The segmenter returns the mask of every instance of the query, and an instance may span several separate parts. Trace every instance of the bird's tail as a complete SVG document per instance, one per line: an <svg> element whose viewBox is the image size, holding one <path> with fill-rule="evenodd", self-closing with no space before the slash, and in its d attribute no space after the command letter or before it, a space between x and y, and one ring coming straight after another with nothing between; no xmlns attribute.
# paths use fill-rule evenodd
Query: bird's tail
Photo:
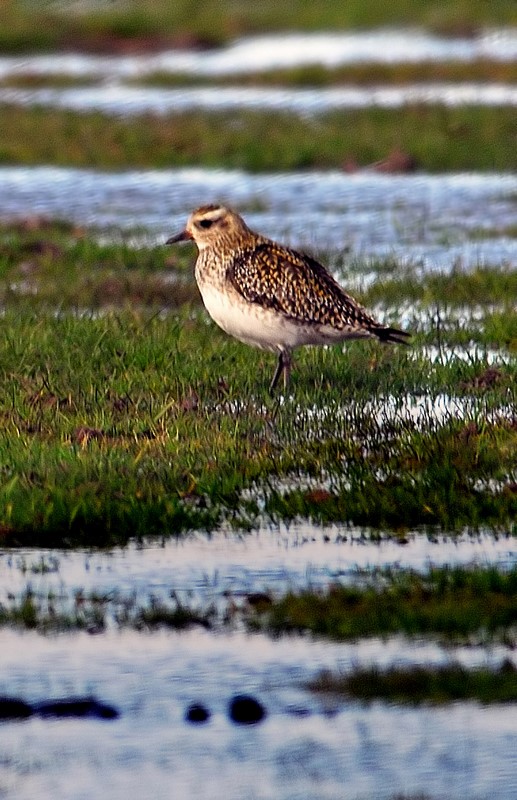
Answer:
<svg viewBox="0 0 517 800"><path fill-rule="evenodd" d="M411 337L410 333L389 327L379 327L373 331L380 341L386 343L394 343L408 345Z"/></svg>

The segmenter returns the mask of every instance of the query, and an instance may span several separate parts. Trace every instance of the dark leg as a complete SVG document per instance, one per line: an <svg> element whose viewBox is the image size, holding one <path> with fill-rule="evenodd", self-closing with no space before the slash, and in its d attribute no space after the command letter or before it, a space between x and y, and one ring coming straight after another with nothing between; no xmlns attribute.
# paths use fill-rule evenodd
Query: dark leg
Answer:
<svg viewBox="0 0 517 800"><path fill-rule="evenodd" d="M273 393L278 383L281 374L283 373L284 377L284 389L287 388L289 381L291 369L291 353L287 350L280 350L278 362L270 387L270 393Z"/></svg>
<svg viewBox="0 0 517 800"><path fill-rule="evenodd" d="M284 371L283 369L284 381L284 391L286 391L288 387L290 379L291 371L291 365L292 361L291 356L291 351L283 351L283 363Z"/></svg>

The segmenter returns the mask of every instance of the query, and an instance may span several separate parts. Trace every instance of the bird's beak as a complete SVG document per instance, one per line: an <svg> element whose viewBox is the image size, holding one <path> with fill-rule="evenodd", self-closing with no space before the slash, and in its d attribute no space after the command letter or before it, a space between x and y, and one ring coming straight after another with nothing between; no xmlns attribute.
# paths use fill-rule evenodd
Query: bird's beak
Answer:
<svg viewBox="0 0 517 800"><path fill-rule="evenodd" d="M179 233L169 238L165 243L165 244L169 245L184 241L191 240L193 238L189 231L184 230Z"/></svg>

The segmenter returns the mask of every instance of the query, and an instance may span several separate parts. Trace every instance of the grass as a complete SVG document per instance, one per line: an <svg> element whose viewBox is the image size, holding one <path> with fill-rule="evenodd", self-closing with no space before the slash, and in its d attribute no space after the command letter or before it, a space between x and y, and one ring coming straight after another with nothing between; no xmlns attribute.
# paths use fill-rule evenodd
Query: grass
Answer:
<svg viewBox="0 0 517 800"><path fill-rule="evenodd" d="M341 641L351 641L374 637L404 636L414 640L424 638L437 641L445 646L502 644L510 648L515 648L517 615L517 568L507 571L494 567L446 567L423 573L393 569L359 570L343 584L335 584L324 590L305 589L276 596L269 594L255 602L236 604L232 594L193 605L180 600L173 589L166 600L151 596L140 601L131 593L120 591L101 593L74 588L72 596L63 583L58 591L46 588L45 582L37 582L38 590L32 588L33 575L21 593L9 595L0 605L0 625L49 633L83 630L99 633L116 628L141 630L161 627L182 630L197 626L216 631L246 627L249 631L261 631L273 637L309 633L316 636ZM325 691L343 692L370 699L390 695L395 699L407 697L419 702L433 693L438 700L440 684L452 677L395 666L386 671L355 668L351 674L319 676L312 687ZM454 682L460 684L455 690L459 699L472 696L457 674ZM511 684L516 692L516 678L514 674ZM474 689L480 698L480 684ZM494 685L491 698L497 697Z"/></svg>
<svg viewBox="0 0 517 800"><path fill-rule="evenodd" d="M513 61L493 61L481 59L470 63L456 62L430 62L383 64L350 64L333 68L320 65L301 65L296 67L230 75L202 76L169 72L152 72L141 76L127 77L124 82L130 85L170 88L181 88L197 86L272 86L298 88L353 86L402 86L410 84L449 83L501 83L512 84L517 81L517 64ZM64 73L55 75L41 74L24 70L21 74L15 73L0 79L0 87L35 89L44 87L63 88L97 85L99 80L93 76L75 76Z"/></svg>
<svg viewBox="0 0 517 800"><path fill-rule="evenodd" d="M93 593L89 595L80 590L76 591L74 599L63 602L63 597L50 592L45 596L37 596L28 586L19 597L11 597L9 603L0 604L0 627L4 626L24 630L33 630L43 634L69 633L79 631L99 634L105 631L108 623L118 629L151 630L166 628L173 630L185 630L197 626L210 630L215 620L215 613L212 608L202 611L188 607L175 598L169 603L159 602L150 597L146 604L137 603L131 598L111 597L109 593L103 596Z"/></svg>
<svg viewBox="0 0 517 800"><path fill-rule="evenodd" d="M514 566L509 572L502 572L494 568L443 568L432 569L426 576L411 572L385 571L363 576L363 585L351 586L334 585L325 592L310 591L290 592L272 602L266 610L250 612L248 623L252 629L264 630L273 636L306 632L319 636L345 641L368 637L402 634L410 637L433 636L449 642L482 643L501 641L514 647L517 616L517 571Z"/></svg>
<svg viewBox="0 0 517 800"><path fill-rule="evenodd" d="M510 108L415 106L394 110L373 108L297 118L294 125L292 114L251 112L219 113L188 112L162 117L113 118L99 113L77 113L53 109L4 106L0 118L0 164L41 164L110 169L137 167L167 168L192 165L244 169L252 172L338 168L351 161L363 166L382 160L395 148L411 155L419 169L431 172L462 171L511 171L517 168L517 139L514 110Z"/></svg>
<svg viewBox="0 0 517 800"><path fill-rule="evenodd" d="M131 47L145 49L181 44L212 46L237 36L273 30L310 30L360 28L388 25L420 25L448 34L470 35L477 27L489 25L516 25L517 19L514 4L508 0L457 0L452 4L447 0L417 1L395 0L387 7L373 0L352 0L348 3L299 0L283 5L267 0L255 5L239 0L226 1L210 0L199 5L183 0L171 4L163 0L128 0L105 4L92 3L80 12L67 9L67 5L33 0L5 0L2 10L3 22L0 37L0 52L34 51L64 48L102 51Z"/></svg>
<svg viewBox="0 0 517 800"><path fill-rule="evenodd" d="M515 703L517 699L517 671L511 661L504 661L498 669L490 669L485 667L470 669L454 663L441 666L421 666L393 667L383 670L377 667L355 669L348 674L334 674L324 671L308 685L309 689L318 694L338 696L370 702L379 699L397 703L419 704L428 703L436 705L460 701L475 700L483 704L498 703Z"/></svg>
<svg viewBox="0 0 517 800"><path fill-rule="evenodd" d="M95 309L134 307L158 310L163 307L178 309L189 302L199 304L199 294L193 280L192 263L192 251L165 247L148 247L136 248L121 236L114 233L115 243L99 244L93 236L82 229L65 222L49 222L44 219L35 218L16 225L0 228L0 302L8 307L58 308L79 311Z"/></svg>
<svg viewBox="0 0 517 800"><path fill-rule="evenodd" d="M469 525L507 526L517 510L515 489L516 420L500 410L514 398L515 367L503 370L504 378L481 394L473 382L482 365L451 362L431 371L427 360L408 351L384 349L369 343L351 345L345 358L338 348L300 352L293 398L280 406L265 395L273 360L226 338L197 315L162 319L135 312L116 312L98 317L24 311L19 308L2 316L1 373L2 386L0 445L0 540L5 544L53 546L110 546L136 536L177 534L186 529L210 529L226 521L245 526L257 524L261 505L272 519L301 517L383 526L441 525L448 529ZM454 404L439 428L431 411L426 413L419 429L401 411L382 423L383 396L451 391L469 398L472 402L464 420L457 420ZM310 475L315 484L332 478L332 488L324 493L281 490L278 480L299 473ZM251 488L250 500L243 500L242 491Z"/></svg>
<svg viewBox="0 0 517 800"><path fill-rule="evenodd" d="M33 224L5 228L0 235L0 295L4 308L0 346L0 420L0 542L5 545L110 546L150 535L174 535L190 529L211 529L223 523L253 528L265 513L270 520L304 518L402 530L419 526L458 530L468 526L510 530L517 511L516 477L517 423L515 418L517 365L508 355L515 349L515 311L511 302L514 277L508 270L486 269L459 276L457 282L432 275L395 283L380 263L378 277L366 296L395 323L410 299L419 298L421 311L409 324L415 335L412 348L384 348L374 343L356 342L342 347L305 349L297 354L292 393L283 403L266 395L275 359L232 340L206 321L192 277L192 252L162 248L135 250L126 243L99 245L89 234L64 224ZM432 404L415 417L404 409L420 395ZM508 362L491 366L484 347L498 347ZM289 479L299 474L309 479L309 488L290 488ZM449 298L436 328L436 306L446 292ZM464 358L461 348L476 341L480 351ZM434 413L432 399L446 398L440 418ZM437 345L440 356L431 362L424 346ZM464 309L475 306L472 317Z"/></svg>
<svg viewBox="0 0 517 800"><path fill-rule="evenodd" d="M82 314L90 310L136 309L140 312L157 313L164 309L169 312L201 307L200 296L193 278L194 248L133 246L133 235L113 232L113 242L98 243L95 233L69 223L35 218L0 227L0 301L4 308L40 311L67 310ZM323 263L328 263L345 286L360 287L352 290L369 308L388 309L393 322L410 314L408 325L424 334L426 344L469 345L474 343L517 351L516 315L512 301L517 292L517 272L509 266L476 268L467 270L455 265L449 272L422 274L418 266L402 265L391 259L365 262L342 255L317 254ZM365 272L375 277L364 291L360 291L361 279Z"/></svg>
<svg viewBox="0 0 517 800"><path fill-rule="evenodd" d="M509 299L508 309L511 313L511 299L517 295L517 271L510 266L502 264L500 268L481 267L466 270L454 265L450 272L431 272L423 279L415 274L411 267L404 269L398 266L382 280L377 281L366 291L366 301L372 305L379 301L397 304L402 295L413 304L420 304L424 307L433 308L438 314L441 309L445 316L452 307L489 308L493 306L505 306ZM494 232L488 231L489 238Z"/></svg>
<svg viewBox="0 0 517 800"><path fill-rule="evenodd" d="M210 76L185 75L167 72L158 72L128 79L129 84L156 86L176 88L195 85L266 86L295 87L299 88L349 86L397 85L457 82L515 83L517 79L517 63L510 61L493 61L481 59L470 63L454 62L431 62L380 64L374 63L342 65L334 68L321 65L302 65L289 68L232 75ZM2 82L7 85L35 88L39 85L56 85L56 76L22 75L14 75ZM66 85L66 76L57 78ZM69 77L68 82L74 79Z"/></svg>

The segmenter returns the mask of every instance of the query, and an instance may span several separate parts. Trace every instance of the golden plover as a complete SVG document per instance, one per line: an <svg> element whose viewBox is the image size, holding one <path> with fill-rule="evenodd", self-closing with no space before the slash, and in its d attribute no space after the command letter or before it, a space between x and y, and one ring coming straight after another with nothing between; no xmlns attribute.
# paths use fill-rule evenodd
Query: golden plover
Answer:
<svg viewBox="0 0 517 800"><path fill-rule="evenodd" d="M410 334L381 324L345 292L321 264L310 256L285 247L251 230L237 213L221 205L205 205L193 212L187 222L185 230L167 240L167 244L193 239L199 251L195 267L195 276L205 307L212 318L225 332L248 344L278 353L278 364L270 386L272 392L283 374L285 388L289 381L292 350L298 346L333 344L352 338L376 338L382 342L405 343Z"/></svg>

